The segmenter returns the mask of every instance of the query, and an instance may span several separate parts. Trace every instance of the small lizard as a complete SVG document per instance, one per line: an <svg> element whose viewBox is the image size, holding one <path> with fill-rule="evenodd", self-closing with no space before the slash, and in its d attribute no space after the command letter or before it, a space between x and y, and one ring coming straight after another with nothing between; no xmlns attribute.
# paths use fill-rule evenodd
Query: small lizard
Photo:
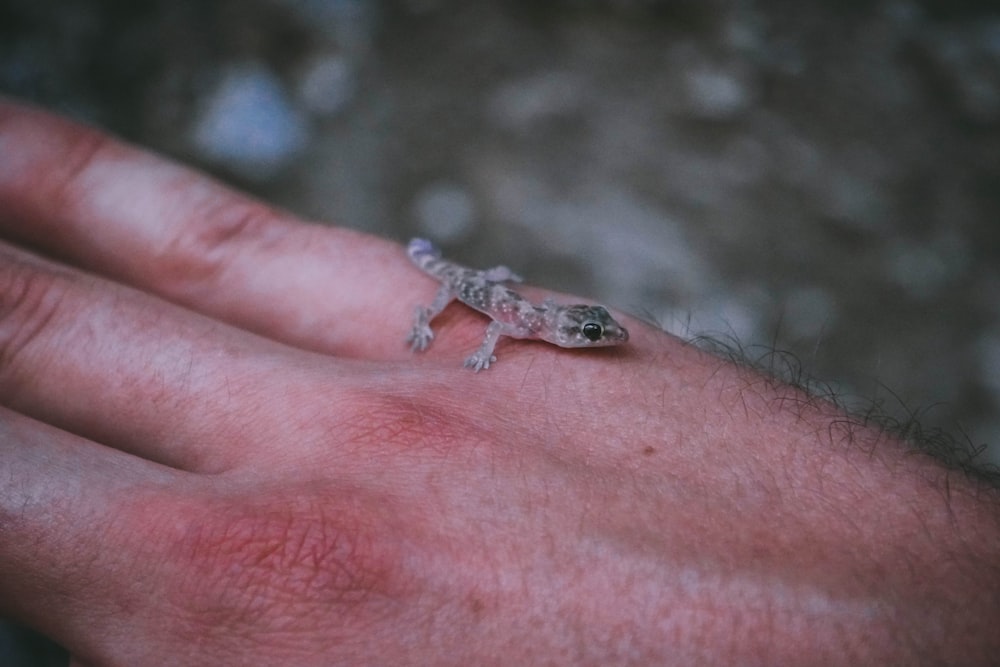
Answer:
<svg viewBox="0 0 1000 667"><path fill-rule="evenodd" d="M465 360L465 365L478 372L497 360L493 352L498 339L504 335L521 339L538 339L566 348L612 346L628 341L628 331L616 321L604 307L595 305L560 305L548 298L540 305L534 305L503 283L521 282L521 278L504 265L480 272L442 259L439 251L427 240L416 238L410 241L407 252L414 264L440 282L441 286L430 306L417 306L412 330L406 340L416 352L427 348L434 336L430 323L450 302L456 299L492 318L480 348Z"/></svg>

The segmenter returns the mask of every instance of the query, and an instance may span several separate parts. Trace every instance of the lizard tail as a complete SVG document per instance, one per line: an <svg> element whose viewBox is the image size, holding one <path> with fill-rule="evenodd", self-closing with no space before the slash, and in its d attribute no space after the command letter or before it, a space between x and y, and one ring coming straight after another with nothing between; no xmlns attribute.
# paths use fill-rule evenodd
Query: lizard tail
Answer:
<svg viewBox="0 0 1000 667"><path fill-rule="evenodd" d="M441 254L439 250L428 240L420 238L414 238L410 240L407 248L407 252L409 256L413 261L418 262L422 259L427 258L435 259L440 258Z"/></svg>

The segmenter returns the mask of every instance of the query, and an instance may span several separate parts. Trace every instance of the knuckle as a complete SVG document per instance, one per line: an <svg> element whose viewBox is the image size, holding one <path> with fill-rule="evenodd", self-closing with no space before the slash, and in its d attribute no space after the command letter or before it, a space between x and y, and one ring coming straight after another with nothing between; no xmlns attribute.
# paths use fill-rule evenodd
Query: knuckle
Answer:
<svg viewBox="0 0 1000 667"><path fill-rule="evenodd" d="M67 279L55 271L32 265L15 257L4 257L0 265L0 379L7 379L15 375L27 350L41 345L52 330L58 314L64 307L68 285Z"/></svg>
<svg viewBox="0 0 1000 667"><path fill-rule="evenodd" d="M178 526L182 532L173 536L167 553L171 570L180 577L170 591L170 600L182 623L181 630L196 638L221 630L243 647L248 639L260 641L276 632L287 632L290 622L300 633L321 630L331 646L348 646L359 629L393 616L397 600L404 592L400 543L377 525L385 518L373 516L372 510L344 493L317 492L292 496L268 494L251 499L245 496L191 508L188 518Z"/></svg>
<svg viewBox="0 0 1000 667"><path fill-rule="evenodd" d="M223 279L228 270L249 250L265 246L276 237L279 226L278 217L271 207L255 201L236 201L213 192L208 200L198 205L171 233L156 259L157 267L156 274L165 292L176 295L210 288Z"/></svg>
<svg viewBox="0 0 1000 667"><path fill-rule="evenodd" d="M350 408L338 412L332 428L343 435L342 441L362 449L370 454L378 448L389 447L412 451L417 446L423 450L446 454L454 448L477 440L482 434L481 424L446 405L441 405L438 401L419 396L395 395L389 392L361 389L350 398Z"/></svg>
<svg viewBox="0 0 1000 667"><path fill-rule="evenodd" d="M57 169L52 169L50 162L39 163L39 167L45 169L43 173L35 175L37 182L42 183L48 199L54 206L54 210L74 210L81 200L91 197L92 191L87 181L93 165L99 164L102 156L114 146L113 141L102 133L95 130L77 131L71 141L66 142L64 153Z"/></svg>
<svg viewBox="0 0 1000 667"><path fill-rule="evenodd" d="M173 540L173 555L188 573L186 582L176 590L180 597L177 603L198 610L191 619L195 626L204 624L231 628L236 635L261 631L259 610L262 603L278 616L297 618L305 628L311 623L324 624L334 608L339 610L345 633L351 631L352 619L362 621L404 592L400 542L383 526L392 519L372 511L373 505L341 493L320 492L292 497L271 495L251 500L244 497L213 505L208 517L197 510L179 539Z"/></svg>

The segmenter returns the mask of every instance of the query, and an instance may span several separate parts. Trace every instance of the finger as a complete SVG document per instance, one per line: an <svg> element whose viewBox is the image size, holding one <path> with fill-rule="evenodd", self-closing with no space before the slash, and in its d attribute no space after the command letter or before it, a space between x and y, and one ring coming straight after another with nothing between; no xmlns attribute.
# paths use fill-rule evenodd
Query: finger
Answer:
<svg viewBox="0 0 1000 667"><path fill-rule="evenodd" d="M261 477L190 475L117 452L0 409L0 610L0 614L30 625L58 641L86 665L219 664L205 658L204 647L211 643L224 664L254 664L246 642L258 647L288 636L290 618L304 629L340 638L318 643L328 648L345 642L344 655L351 655L350 637L387 618L385 601L412 595L413 577L404 574L404 532L414 521L392 496L360 486L309 482L261 484ZM178 638L197 638L194 643L178 643Z"/></svg>
<svg viewBox="0 0 1000 667"><path fill-rule="evenodd" d="M130 588L128 574L141 581L140 573L116 570L119 551L112 546L122 538L115 518L160 489L184 489L187 482L184 474L101 446L0 408L0 595L0 615L16 618L63 642L71 638L69 619L82 616L79 605L112 582L119 582L119 590ZM146 527L152 526L154 517L147 517Z"/></svg>
<svg viewBox="0 0 1000 667"><path fill-rule="evenodd" d="M397 245L355 232L299 223L259 202L237 194L199 174L116 141L99 132L39 110L0 100L0 232L12 239L236 325L305 348L352 356L398 358L408 354L402 342L413 306L433 284L414 270Z"/></svg>
<svg viewBox="0 0 1000 667"><path fill-rule="evenodd" d="M334 361L286 347L105 280L61 267L13 248L0 246L0 403L65 430L150 459L188 470L213 471L228 469L247 456L254 443L266 438L261 421L275 410L291 421L306 407L302 397L323 392L333 400L338 390L332 385L347 386L348 373L323 366Z"/></svg>

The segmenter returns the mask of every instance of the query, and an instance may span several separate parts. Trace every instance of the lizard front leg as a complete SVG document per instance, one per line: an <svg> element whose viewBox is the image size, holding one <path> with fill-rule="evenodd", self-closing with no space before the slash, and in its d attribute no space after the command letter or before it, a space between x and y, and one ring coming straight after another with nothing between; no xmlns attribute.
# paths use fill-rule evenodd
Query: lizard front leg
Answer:
<svg viewBox="0 0 1000 667"><path fill-rule="evenodd" d="M472 368L475 372L489 368L490 364L496 360L493 351L497 342L503 331L503 325L499 322L493 321L488 325L484 339L479 349L465 360L464 366Z"/></svg>

